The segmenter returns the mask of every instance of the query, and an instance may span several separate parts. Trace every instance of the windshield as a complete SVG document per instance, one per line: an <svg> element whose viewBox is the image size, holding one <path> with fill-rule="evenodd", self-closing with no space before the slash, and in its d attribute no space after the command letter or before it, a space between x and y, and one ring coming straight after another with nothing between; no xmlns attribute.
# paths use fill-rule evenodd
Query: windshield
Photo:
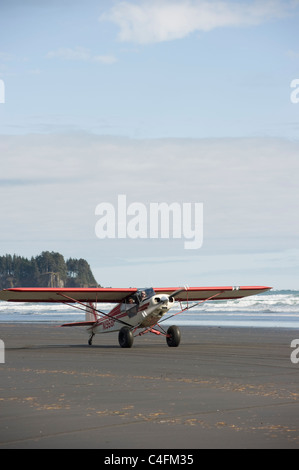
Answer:
<svg viewBox="0 0 299 470"><path fill-rule="evenodd" d="M150 298L155 295L154 289L152 288L144 288L142 289L138 289L137 296L138 294L139 301L142 301L148 298Z"/></svg>
<svg viewBox="0 0 299 470"><path fill-rule="evenodd" d="M124 311L131 312L127 314L129 317L138 313L138 307L139 303L150 298L155 295L154 289L152 288L144 288L142 289L138 289L137 292L127 297L121 305L121 311Z"/></svg>

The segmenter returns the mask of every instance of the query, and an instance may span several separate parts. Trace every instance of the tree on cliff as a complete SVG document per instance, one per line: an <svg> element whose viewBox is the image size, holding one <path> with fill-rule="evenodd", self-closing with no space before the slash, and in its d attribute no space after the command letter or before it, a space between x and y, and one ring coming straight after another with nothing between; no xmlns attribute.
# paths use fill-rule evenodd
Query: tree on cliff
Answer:
<svg viewBox="0 0 299 470"><path fill-rule="evenodd" d="M39 255L30 259L16 255L7 254L0 257L0 289L15 287L96 287L98 284L94 277L90 267L86 260L82 259L75 259L71 258L65 261L61 253L45 251Z"/></svg>

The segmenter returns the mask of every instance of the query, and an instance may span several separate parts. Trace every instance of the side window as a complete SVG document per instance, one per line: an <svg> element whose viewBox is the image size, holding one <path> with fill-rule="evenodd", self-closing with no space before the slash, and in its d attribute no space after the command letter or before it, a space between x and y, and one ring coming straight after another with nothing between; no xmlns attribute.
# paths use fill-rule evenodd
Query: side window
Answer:
<svg viewBox="0 0 299 470"><path fill-rule="evenodd" d="M124 312L126 311L129 317L131 317L137 314L138 310L138 304L137 299L135 296L131 296L124 302L121 305L121 311Z"/></svg>
<svg viewBox="0 0 299 470"><path fill-rule="evenodd" d="M136 304L131 305L133 306L129 305L128 304L129 309L128 307L127 314L129 318L130 318L134 316L138 313L138 305Z"/></svg>

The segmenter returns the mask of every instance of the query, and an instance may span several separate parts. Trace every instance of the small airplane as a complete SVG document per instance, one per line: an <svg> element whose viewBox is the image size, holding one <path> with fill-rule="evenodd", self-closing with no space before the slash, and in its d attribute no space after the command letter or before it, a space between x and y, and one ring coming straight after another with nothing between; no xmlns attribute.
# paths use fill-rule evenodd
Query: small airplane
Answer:
<svg viewBox="0 0 299 470"><path fill-rule="evenodd" d="M185 287L178 288L144 288L140 289L134 288L11 288L0 291L0 300L12 302L62 303L73 307L85 311L85 321L63 324L62 327L80 326L85 328L89 336L88 344L91 345L95 334L118 331L119 345L123 348L132 348L134 337L150 333L165 336L168 347L176 347L180 345L181 335L179 328L173 324L165 331L160 324L179 314L189 310L202 303L211 300L220 300L237 299L265 292L271 289L270 287L255 286L227 287ZM115 307L108 313L102 311L97 308L97 303L116 303ZM180 310L169 317L162 318L177 302L180 304ZM137 332L140 328L143 331Z"/></svg>

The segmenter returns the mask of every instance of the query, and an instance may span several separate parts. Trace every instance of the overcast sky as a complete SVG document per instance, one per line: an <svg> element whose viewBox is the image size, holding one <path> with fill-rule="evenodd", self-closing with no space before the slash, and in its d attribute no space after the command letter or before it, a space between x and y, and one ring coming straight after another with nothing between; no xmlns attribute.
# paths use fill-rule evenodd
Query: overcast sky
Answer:
<svg viewBox="0 0 299 470"><path fill-rule="evenodd" d="M154 0L124 1L0 0L0 120L0 254L11 253L32 257L44 250L58 251L66 257L87 258L99 284L106 286L269 285L275 288L298 288L299 260L298 176L299 172L299 104L291 101L291 82L299 77L299 1L266 0L250 1ZM95 212L99 203L109 202L117 209L118 195L126 195L128 205L138 201L149 211L150 203L203 203L203 244L199 250L185 250L184 239L99 239L94 229L99 218Z"/></svg>

